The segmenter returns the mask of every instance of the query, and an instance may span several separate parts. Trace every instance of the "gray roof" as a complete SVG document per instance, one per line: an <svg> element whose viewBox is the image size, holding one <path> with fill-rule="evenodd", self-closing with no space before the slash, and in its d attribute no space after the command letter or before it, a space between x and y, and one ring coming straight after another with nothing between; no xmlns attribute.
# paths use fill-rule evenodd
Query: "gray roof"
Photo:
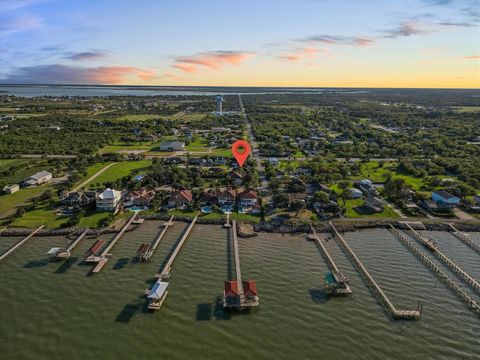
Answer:
<svg viewBox="0 0 480 360"><path fill-rule="evenodd" d="M154 284L154 285L150 290L148 296L147 294L147 298L152 299L161 299L165 292L169 284L168 282L163 282L159 281Z"/></svg>
<svg viewBox="0 0 480 360"><path fill-rule="evenodd" d="M46 171L41 171L29 177L32 179L38 180L44 177L48 176L52 176L52 174L50 172Z"/></svg>

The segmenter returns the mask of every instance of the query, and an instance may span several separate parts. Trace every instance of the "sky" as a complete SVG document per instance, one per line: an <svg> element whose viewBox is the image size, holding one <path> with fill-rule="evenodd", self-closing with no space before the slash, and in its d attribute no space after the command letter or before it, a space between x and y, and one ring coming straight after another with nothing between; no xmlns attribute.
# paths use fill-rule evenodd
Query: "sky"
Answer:
<svg viewBox="0 0 480 360"><path fill-rule="evenodd" d="M480 0L309 0L212 0L208 1L100 0L65 1L33 0L0 0L0 83L57 84L81 84L211 86L347 87L460 88L480 88Z"/></svg>

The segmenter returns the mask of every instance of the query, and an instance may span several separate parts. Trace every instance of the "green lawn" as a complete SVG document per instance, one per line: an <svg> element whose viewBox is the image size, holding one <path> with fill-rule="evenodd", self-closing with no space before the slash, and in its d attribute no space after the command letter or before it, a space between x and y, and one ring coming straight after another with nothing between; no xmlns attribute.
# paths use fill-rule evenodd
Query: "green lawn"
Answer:
<svg viewBox="0 0 480 360"><path fill-rule="evenodd" d="M153 120L157 119L162 118L162 116L154 114L131 114L127 115L121 116L115 119L115 120L120 121L138 121Z"/></svg>
<svg viewBox="0 0 480 360"><path fill-rule="evenodd" d="M218 156L229 157L233 157L232 153L230 148L214 148L216 149L212 149L211 156Z"/></svg>
<svg viewBox="0 0 480 360"><path fill-rule="evenodd" d="M397 218L400 216L386 205L383 211L378 213L374 213L370 211L365 207L363 205L365 200L361 199L350 199L345 202L345 207L347 211L345 215L346 217L355 218L371 217L374 218ZM338 202L343 206L343 201L341 200Z"/></svg>
<svg viewBox="0 0 480 360"><path fill-rule="evenodd" d="M31 199L40 195L50 187L48 186L39 186L41 187L25 188L20 190L12 194L0 195L0 218L4 218L11 214L15 213L16 207L27 204Z"/></svg>
<svg viewBox="0 0 480 360"><path fill-rule="evenodd" d="M26 164L30 161L26 159L0 159L0 171L4 171L10 168L10 167L22 164Z"/></svg>
<svg viewBox="0 0 480 360"><path fill-rule="evenodd" d="M125 143L119 142L111 145L106 146L97 151L100 154L115 152L126 151L131 151L144 150L151 151L159 147L160 142L143 142Z"/></svg>
<svg viewBox="0 0 480 360"><path fill-rule="evenodd" d="M10 184L17 183L21 182L30 176L38 172L45 170L50 170L49 166L44 164L44 162L40 160L15 159L14 161L17 161L17 163L11 163L5 167L7 167L18 164L25 164L21 168L16 171L11 175L9 175L3 178L6 182ZM3 162L9 160L1 160L2 165Z"/></svg>
<svg viewBox="0 0 480 360"><path fill-rule="evenodd" d="M32 228L44 225L48 228L57 228L59 227L68 220L68 217L56 215L54 211L49 205L45 205L34 210L27 212L20 218L16 218L10 226L17 227L23 227Z"/></svg>
<svg viewBox="0 0 480 360"><path fill-rule="evenodd" d="M205 152L209 150L209 146L207 141L205 138L201 137L199 138L198 138L185 147L186 150L189 151L199 151Z"/></svg>
<svg viewBox="0 0 480 360"><path fill-rule="evenodd" d="M151 165L151 160L142 160L138 161L128 161L116 163L96 178L89 184L86 186L90 188L93 185L97 183L102 183L115 181L123 177L131 174L134 170L141 169L145 169Z"/></svg>
<svg viewBox="0 0 480 360"><path fill-rule="evenodd" d="M453 107L454 110L460 112L480 112L480 106L462 106L458 107Z"/></svg>
<svg viewBox="0 0 480 360"><path fill-rule="evenodd" d="M168 212L171 215L183 216L192 218L197 215L202 219L226 219L226 215L222 213L218 212L213 212L209 214L202 214L201 212L191 211L186 211L177 209L173 209ZM244 214L240 214L235 212L230 214L230 219L240 221L250 221L258 223L260 220L260 215Z"/></svg>

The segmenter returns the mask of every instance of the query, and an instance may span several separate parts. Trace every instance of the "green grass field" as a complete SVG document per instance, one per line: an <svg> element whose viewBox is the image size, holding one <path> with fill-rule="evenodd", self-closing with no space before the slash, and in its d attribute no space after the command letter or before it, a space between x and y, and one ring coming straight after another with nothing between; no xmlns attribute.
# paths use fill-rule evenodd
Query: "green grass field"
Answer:
<svg viewBox="0 0 480 360"><path fill-rule="evenodd" d="M127 151L131 151L144 150L151 151L159 147L160 142L150 142L145 142L126 143L118 142L111 145L106 146L97 151L97 153L102 154L116 152Z"/></svg>
<svg viewBox="0 0 480 360"><path fill-rule="evenodd" d="M50 170L50 167L46 166L42 161L36 160L29 160L19 159L16 161L20 161L20 165L21 164L25 165L11 175L9 175L3 178L6 182L10 184L17 183L21 182L30 176L34 174L43 170ZM1 160L4 161L6 160Z"/></svg>
<svg viewBox="0 0 480 360"><path fill-rule="evenodd" d="M454 110L460 112L480 112L480 106L461 106L457 107L453 107Z"/></svg>
<svg viewBox="0 0 480 360"><path fill-rule="evenodd" d="M8 169L13 166L27 164L32 161L25 159L0 159L0 171L4 171Z"/></svg>
<svg viewBox="0 0 480 360"><path fill-rule="evenodd" d="M4 218L15 213L17 206L27 205L31 199L40 195L52 186L39 186L41 187L27 188L22 189L12 194L0 195L0 218Z"/></svg>
<svg viewBox="0 0 480 360"><path fill-rule="evenodd" d="M382 212L376 213L370 212L367 208L363 206L365 200L361 199L349 199L351 200L346 200L345 204L346 212L345 216L351 218L361 218L365 217L380 218L397 218L400 216L389 207L387 205ZM343 201L341 199L339 203L343 205Z"/></svg>
<svg viewBox="0 0 480 360"><path fill-rule="evenodd" d="M100 175L87 185L90 189L94 184L98 183L102 184L102 183L115 181L125 176L132 174L133 171L139 169L145 169L151 165L151 160L141 160L139 161L131 161L119 162L112 166Z"/></svg>

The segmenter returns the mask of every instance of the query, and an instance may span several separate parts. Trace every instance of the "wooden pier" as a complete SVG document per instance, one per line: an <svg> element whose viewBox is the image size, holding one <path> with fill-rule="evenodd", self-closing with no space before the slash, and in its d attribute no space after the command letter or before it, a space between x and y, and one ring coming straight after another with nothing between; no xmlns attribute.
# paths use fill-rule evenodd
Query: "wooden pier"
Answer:
<svg viewBox="0 0 480 360"><path fill-rule="evenodd" d="M389 299L370 274L341 235L334 226L331 220L329 223L332 228L334 237L347 255L354 263L368 285L372 288L373 292L391 315L394 319L398 320L402 319L409 320L417 320L421 318L421 308L420 301L417 310L398 310Z"/></svg>
<svg viewBox="0 0 480 360"><path fill-rule="evenodd" d="M352 291L349 285L349 279L344 273L340 272L338 268L330 255L318 236L313 226L310 223L312 234L308 236L309 240L313 240L320 249L325 260L338 286L335 287L332 292L332 295L345 296L351 295Z"/></svg>
<svg viewBox="0 0 480 360"><path fill-rule="evenodd" d="M229 291L232 292L230 297L225 288L224 295L224 308L229 309L234 309L238 310L249 309L259 305L259 300L256 289L256 282L253 280L243 282L242 279L238 242L236 220L232 220L231 229L233 241L233 246L235 263L236 279L235 281L227 281L225 286L229 286ZM247 291L245 290L245 286L247 286Z"/></svg>
<svg viewBox="0 0 480 360"><path fill-rule="evenodd" d="M41 225L41 226L34 230L28 235L24 238L15 244L6 251L1 255L0 256L0 261L1 261L16 250L18 248L32 237L39 231L44 228L45 225Z"/></svg>
<svg viewBox="0 0 480 360"><path fill-rule="evenodd" d="M99 256L90 256L84 261L89 262L93 262L97 264L91 271L93 273L98 273L108 261L109 252L136 218L138 214L138 211L135 211L134 213L121 229L102 252Z"/></svg>
<svg viewBox="0 0 480 360"><path fill-rule="evenodd" d="M155 278L163 279L167 279L170 277L170 273L171 267L176 257L179 253L195 224L198 218L196 215L195 217L192 221L175 248L174 251L169 258L167 263L164 267L161 272L156 274Z"/></svg>
<svg viewBox="0 0 480 360"><path fill-rule="evenodd" d="M84 237L88 232L89 230L87 227L80 235L67 246L67 248L59 247L55 247L50 249L47 253L52 261L57 261L66 260L71 257L71 252L74 248Z"/></svg>
<svg viewBox="0 0 480 360"><path fill-rule="evenodd" d="M474 313L480 315L480 304L471 297L462 289L448 276L425 255L419 248L415 246L413 242L409 240L399 231L390 224L390 232L412 253L434 274L451 290L463 301L472 309Z"/></svg>
<svg viewBox="0 0 480 360"><path fill-rule="evenodd" d="M173 224L174 215L172 215L169 220L163 223L163 227L162 229L157 236L152 242L151 244L143 244L137 253L137 259L140 261L147 261L152 257L154 252L158 246L158 245L165 234L169 226L172 226Z"/></svg>
<svg viewBox="0 0 480 360"><path fill-rule="evenodd" d="M456 264L444 254L440 250L438 246L431 240L425 238L421 235L408 224L407 225L408 229L411 236L415 240L426 247L446 266L455 274L466 283L478 294L480 294L480 283L478 282Z"/></svg>
<svg viewBox="0 0 480 360"><path fill-rule="evenodd" d="M461 232L456 229L454 225L450 223L451 224L448 224L452 230L451 234L458 239L468 246L478 254L480 255L480 246L471 239L464 233Z"/></svg>

